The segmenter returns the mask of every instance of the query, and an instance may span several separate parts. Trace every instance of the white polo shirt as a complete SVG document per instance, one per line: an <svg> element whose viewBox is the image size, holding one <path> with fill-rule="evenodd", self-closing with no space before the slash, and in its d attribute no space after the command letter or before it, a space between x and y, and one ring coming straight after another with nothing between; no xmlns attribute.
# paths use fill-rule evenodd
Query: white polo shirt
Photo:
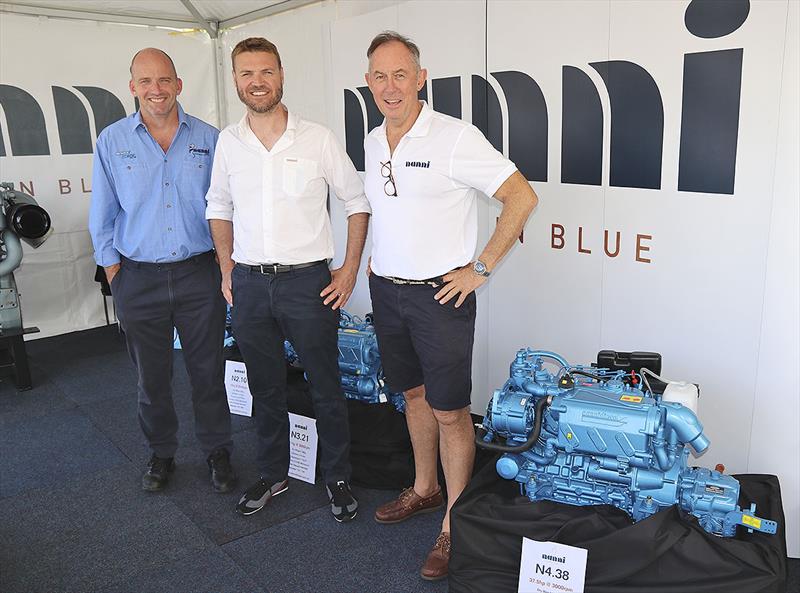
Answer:
<svg viewBox="0 0 800 593"><path fill-rule="evenodd" d="M227 127L220 133L215 153L209 190L206 195L206 219L232 220L234 233L233 261L250 265L267 263L296 264L334 258L334 244L327 204L328 186L343 203L347 215L370 211L361 180L346 152L328 128L302 119L289 112L286 130L271 150L267 150L254 134L245 115L239 123Z"/></svg>
<svg viewBox="0 0 800 593"><path fill-rule="evenodd" d="M493 147L476 127L461 120L434 111L423 101L422 109L414 125L402 138L391 157L385 130L386 122L371 131L365 140L365 192L372 208L372 237L371 268L377 275L413 279L426 279L441 275L470 262L475 254L478 232L477 205L478 191L490 196L516 171L516 166ZM398 196L388 196L384 188L387 178L382 176L382 163L390 162ZM391 192L391 183L386 189Z"/></svg>

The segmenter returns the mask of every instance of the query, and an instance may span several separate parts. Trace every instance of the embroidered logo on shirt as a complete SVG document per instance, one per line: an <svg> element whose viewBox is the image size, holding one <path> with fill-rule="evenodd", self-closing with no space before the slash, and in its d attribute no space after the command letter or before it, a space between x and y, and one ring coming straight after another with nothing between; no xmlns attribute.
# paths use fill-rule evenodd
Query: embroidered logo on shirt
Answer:
<svg viewBox="0 0 800 593"><path fill-rule="evenodd" d="M191 143L188 147L190 154L195 155L209 155L210 151L208 148L202 148L198 147Z"/></svg>
<svg viewBox="0 0 800 593"><path fill-rule="evenodd" d="M406 161L405 164L406 167L429 168L430 168L430 161Z"/></svg>
<svg viewBox="0 0 800 593"><path fill-rule="evenodd" d="M118 156L125 159L136 159L136 154L133 152L129 150L125 150L123 151L119 151L115 153L117 157Z"/></svg>

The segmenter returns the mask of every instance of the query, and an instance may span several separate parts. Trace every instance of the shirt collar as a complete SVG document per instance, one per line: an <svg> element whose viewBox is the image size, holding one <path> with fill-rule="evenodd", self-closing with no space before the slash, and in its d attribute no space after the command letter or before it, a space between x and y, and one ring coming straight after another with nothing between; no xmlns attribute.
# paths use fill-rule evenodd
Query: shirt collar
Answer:
<svg viewBox="0 0 800 593"><path fill-rule="evenodd" d="M431 124L433 110L429 106L425 100L420 100L422 108L414 123L405 136L412 137L423 137L427 135ZM380 127L376 129L378 134L383 137L386 137L386 120L385 117Z"/></svg>
<svg viewBox="0 0 800 593"><path fill-rule="evenodd" d="M141 116L141 110L139 110L131 117L131 130L134 130L140 126L140 125L146 128ZM188 117L185 113L180 103L177 103L179 126L184 124L189 126L189 121Z"/></svg>
<svg viewBox="0 0 800 593"><path fill-rule="evenodd" d="M257 138L249 125L247 112L246 111L236 127L240 138L244 139L248 139L256 145L263 147L261 143ZM296 114L287 108L287 124L286 129L282 138L286 138L293 141L294 139L298 125L301 120Z"/></svg>

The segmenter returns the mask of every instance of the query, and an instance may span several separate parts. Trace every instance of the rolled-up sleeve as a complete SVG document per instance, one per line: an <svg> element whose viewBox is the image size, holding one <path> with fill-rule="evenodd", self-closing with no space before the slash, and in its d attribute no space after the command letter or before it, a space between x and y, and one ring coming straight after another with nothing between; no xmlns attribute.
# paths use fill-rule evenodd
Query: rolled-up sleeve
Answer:
<svg viewBox="0 0 800 593"><path fill-rule="evenodd" d="M120 212L120 204L113 184L113 180L108 161L106 136L101 135L97 141L93 160L92 189L89 217L89 230L93 245L97 264L106 267L120 263L120 254L114 246L114 236L116 219Z"/></svg>
<svg viewBox="0 0 800 593"><path fill-rule="evenodd" d="M207 220L215 219L232 221L234 208L230 190L227 160L225 154L225 132L219 136L215 151L209 188L206 196L207 206L205 215Z"/></svg>
<svg viewBox="0 0 800 593"><path fill-rule="evenodd" d="M357 213L371 213L370 205L364 193L363 183L351 160L342 146L332 132L328 131L322 155L324 172L326 180L338 199L343 202L347 217Z"/></svg>

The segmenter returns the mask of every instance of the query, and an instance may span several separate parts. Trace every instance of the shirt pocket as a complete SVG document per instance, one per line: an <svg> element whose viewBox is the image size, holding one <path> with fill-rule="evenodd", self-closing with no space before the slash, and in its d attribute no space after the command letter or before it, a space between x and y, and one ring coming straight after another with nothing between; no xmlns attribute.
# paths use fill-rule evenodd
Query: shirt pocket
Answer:
<svg viewBox="0 0 800 593"><path fill-rule="evenodd" d="M287 195L294 196L302 196L308 193L309 186L313 180L317 177L318 165L316 161L309 159L286 157L283 161L283 190Z"/></svg>
<svg viewBox="0 0 800 593"><path fill-rule="evenodd" d="M141 199L141 188L149 184L149 173L146 166L135 158L117 158L112 161L111 166L115 189L121 207L126 211L130 211L138 207Z"/></svg>
<svg viewBox="0 0 800 593"><path fill-rule="evenodd" d="M184 196L193 200L199 198L204 208L205 206L205 196L210 182L211 166L211 160L209 156L205 155L194 155L189 156L184 159L181 167L178 188Z"/></svg>

